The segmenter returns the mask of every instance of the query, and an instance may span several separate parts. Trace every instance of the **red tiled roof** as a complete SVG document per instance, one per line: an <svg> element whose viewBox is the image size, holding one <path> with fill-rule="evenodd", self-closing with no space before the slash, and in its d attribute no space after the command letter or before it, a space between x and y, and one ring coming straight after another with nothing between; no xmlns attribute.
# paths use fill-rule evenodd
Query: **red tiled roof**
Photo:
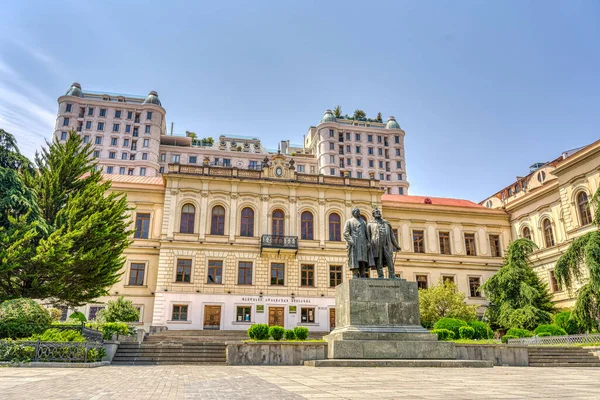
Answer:
<svg viewBox="0 0 600 400"><path fill-rule="evenodd" d="M109 180L113 182L124 183L142 184L153 185L157 185L164 186L163 177L139 176L128 175L114 174L106 174L102 173L103 180Z"/></svg>
<svg viewBox="0 0 600 400"><path fill-rule="evenodd" d="M398 195L382 194L382 202L408 203L413 204L435 205L459 207L465 207L486 209L486 207L468 200L460 199L430 197L424 196L402 195ZM431 203L425 201L429 199Z"/></svg>

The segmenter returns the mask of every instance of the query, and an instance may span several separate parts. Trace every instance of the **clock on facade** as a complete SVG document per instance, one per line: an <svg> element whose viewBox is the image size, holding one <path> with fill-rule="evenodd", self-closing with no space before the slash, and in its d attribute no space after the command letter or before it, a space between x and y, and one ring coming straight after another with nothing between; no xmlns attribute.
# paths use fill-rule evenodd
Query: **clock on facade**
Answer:
<svg viewBox="0 0 600 400"><path fill-rule="evenodd" d="M275 174L277 177L281 177L283 173L283 172L282 168L278 166L275 170Z"/></svg>

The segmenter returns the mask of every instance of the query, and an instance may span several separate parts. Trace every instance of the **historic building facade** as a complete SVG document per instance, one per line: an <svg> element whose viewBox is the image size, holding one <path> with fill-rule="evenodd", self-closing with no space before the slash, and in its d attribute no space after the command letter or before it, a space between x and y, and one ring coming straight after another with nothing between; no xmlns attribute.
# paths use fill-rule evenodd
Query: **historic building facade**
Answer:
<svg viewBox="0 0 600 400"><path fill-rule="evenodd" d="M553 274L556 261L567 249L573 240L592 230L597 229L592 223L594 210L590 204L592 196L600 186L600 140L587 146L566 152L552 162L534 164L532 172L480 203L490 208L503 209L510 215L511 233L513 239L525 237L534 241L538 248L531 256L534 269L554 294L553 299L559 307L569 307L574 305L575 293L569 293L559 288Z"/></svg>

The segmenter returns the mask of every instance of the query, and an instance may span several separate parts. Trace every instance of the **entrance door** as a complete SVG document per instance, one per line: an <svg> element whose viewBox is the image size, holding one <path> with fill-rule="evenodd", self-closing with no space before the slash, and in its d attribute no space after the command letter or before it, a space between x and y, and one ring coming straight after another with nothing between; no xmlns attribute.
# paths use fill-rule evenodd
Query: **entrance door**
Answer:
<svg viewBox="0 0 600 400"><path fill-rule="evenodd" d="M334 330L336 325L335 322L335 308L331 308L330 307L329 312L330 330Z"/></svg>
<svg viewBox="0 0 600 400"><path fill-rule="evenodd" d="M284 307L269 307L269 326L273 326L275 325L284 327Z"/></svg>
<svg viewBox="0 0 600 400"><path fill-rule="evenodd" d="M221 306L215 305L205 305L204 310L204 324L203 328L206 330L219 330L220 328L221 310Z"/></svg>

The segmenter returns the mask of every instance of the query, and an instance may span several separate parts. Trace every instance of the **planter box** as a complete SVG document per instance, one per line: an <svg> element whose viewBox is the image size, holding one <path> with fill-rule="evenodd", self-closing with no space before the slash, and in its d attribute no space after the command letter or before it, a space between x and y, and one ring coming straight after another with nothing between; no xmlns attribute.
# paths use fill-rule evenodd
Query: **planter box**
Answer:
<svg viewBox="0 0 600 400"><path fill-rule="evenodd" d="M303 365L303 361L314 360L322 360L327 358L327 343L323 342L264 342L250 343L228 342L226 350L228 365Z"/></svg>

